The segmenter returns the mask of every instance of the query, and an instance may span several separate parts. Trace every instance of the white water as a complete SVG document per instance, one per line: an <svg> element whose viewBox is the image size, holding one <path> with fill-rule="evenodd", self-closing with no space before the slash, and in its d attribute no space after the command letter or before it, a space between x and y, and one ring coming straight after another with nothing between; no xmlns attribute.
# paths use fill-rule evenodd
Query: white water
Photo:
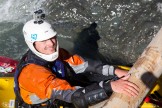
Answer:
<svg viewBox="0 0 162 108"><path fill-rule="evenodd" d="M47 1L45 0L21 0L23 1L19 0L0 0L0 14L1 12L0 18L0 22L5 22L3 21L12 22L23 22L27 20L28 18L32 17L33 12L36 10L41 8L42 9L44 8L40 6L45 2Z"/></svg>

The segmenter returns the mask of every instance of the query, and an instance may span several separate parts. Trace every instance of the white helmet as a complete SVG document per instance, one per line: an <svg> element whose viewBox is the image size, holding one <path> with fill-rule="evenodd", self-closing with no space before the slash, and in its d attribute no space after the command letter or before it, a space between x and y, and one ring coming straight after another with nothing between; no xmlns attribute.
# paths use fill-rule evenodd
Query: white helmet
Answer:
<svg viewBox="0 0 162 108"><path fill-rule="evenodd" d="M58 42L56 42L57 44L56 51L52 54L47 55L39 52L35 49L34 44L35 41L41 41L49 39L55 36L56 36L57 32L53 29L52 28L52 27L47 21L43 20L43 22L39 23L35 23L35 20L34 19L29 21L24 25L23 30L23 32L25 40L26 43L32 52L41 58L47 61L51 61L49 62L56 60L58 57L59 50L59 46Z"/></svg>

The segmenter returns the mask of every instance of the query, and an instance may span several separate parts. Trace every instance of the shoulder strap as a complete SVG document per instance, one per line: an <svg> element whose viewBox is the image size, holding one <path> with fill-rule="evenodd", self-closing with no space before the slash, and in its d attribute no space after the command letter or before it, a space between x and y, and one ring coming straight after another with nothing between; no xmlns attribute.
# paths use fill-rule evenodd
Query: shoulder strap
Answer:
<svg viewBox="0 0 162 108"><path fill-rule="evenodd" d="M26 57L28 53L28 51L21 59L16 69L14 76L14 84L15 82L14 91L16 96L15 103L15 108L19 108L20 104L22 106L23 105L24 107L25 103L20 95L20 93L18 79L19 76L21 71L23 68L27 63L25 61Z"/></svg>

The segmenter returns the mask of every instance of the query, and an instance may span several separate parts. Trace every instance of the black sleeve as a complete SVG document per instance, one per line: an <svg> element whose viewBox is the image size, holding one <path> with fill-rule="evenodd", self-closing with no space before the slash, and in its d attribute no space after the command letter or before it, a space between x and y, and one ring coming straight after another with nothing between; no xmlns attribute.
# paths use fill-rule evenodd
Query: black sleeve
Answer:
<svg viewBox="0 0 162 108"><path fill-rule="evenodd" d="M88 61L88 66L85 71L98 73L106 76L113 75L115 75L114 70L115 72L115 67L114 66L103 63L101 61L97 60L93 60L85 58L84 57L85 61Z"/></svg>
<svg viewBox="0 0 162 108"><path fill-rule="evenodd" d="M112 92L113 92L111 88L110 82L109 81L107 82L108 81L104 82L103 81L99 83L100 84L95 83L84 88L81 88L79 89L75 92L74 93L72 96L72 102L76 108L88 108L88 106L95 104L104 100L111 96Z"/></svg>

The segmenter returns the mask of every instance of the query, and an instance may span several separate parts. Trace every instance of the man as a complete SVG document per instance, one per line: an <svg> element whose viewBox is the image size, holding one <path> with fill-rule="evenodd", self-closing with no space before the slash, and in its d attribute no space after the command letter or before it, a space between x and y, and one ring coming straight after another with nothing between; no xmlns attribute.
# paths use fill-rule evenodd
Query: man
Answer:
<svg viewBox="0 0 162 108"><path fill-rule="evenodd" d="M20 105L27 105L36 106L40 105L40 107L45 105L50 106L48 102L51 104L55 100L60 100L68 103L72 103L76 108L86 108L90 105L95 104L106 99L114 92L123 93L129 96L133 96L133 97L138 95L139 89L136 85L128 81L129 76L126 71L115 68L109 65L105 65L99 62L88 61L77 55L71 55L65 50L59 47L57 39L57 35L56 31L52 28L50 24L42 18L37 17L29 21L24 25L23 30L25 41L29 48L29 50L23 57L18 65L17 70L15 74L15 87L14 89L18 100L25 102ZM108 78L109 79L96 81L87 80L88 76L95 74L99 74ZM115 76L116 80L112 80L112 76ZM84 75L87 71L89 74Z"/></svg>

